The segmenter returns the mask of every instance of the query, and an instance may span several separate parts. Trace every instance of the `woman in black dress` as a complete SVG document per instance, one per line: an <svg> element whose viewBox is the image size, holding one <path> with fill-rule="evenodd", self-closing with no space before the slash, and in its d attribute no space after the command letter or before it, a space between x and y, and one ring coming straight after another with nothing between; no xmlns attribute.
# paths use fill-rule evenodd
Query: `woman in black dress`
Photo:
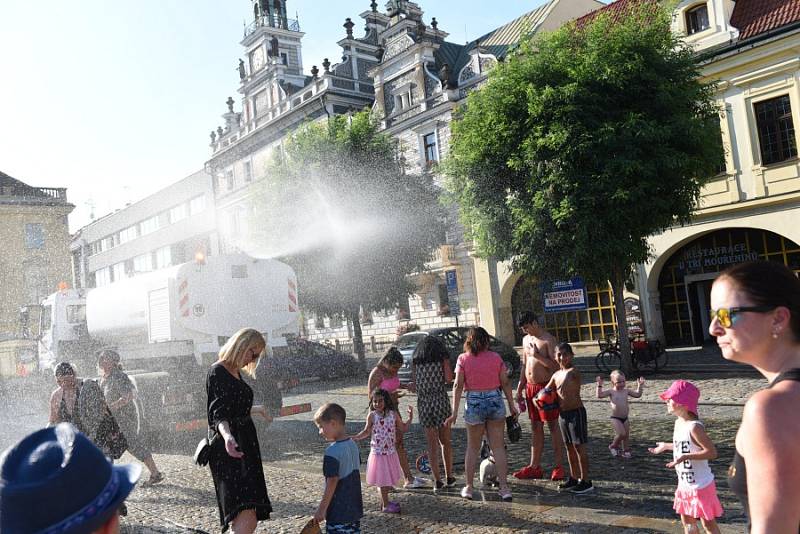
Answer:
<svg viewBox="0 0 800 534"><path fill-rule="evenodd" d="M265 350L266 344L262 334L250 328L237 331L220 350L218 362L212 365L207 376L206 387L208 399L208 423L212 438L211 452L209 462L217 497L222 533L230 527L234 534L254 532L258 521L269 519L272 508L267 492L257 434L251 415L268 416L264 406L253 406L253 391L241 376L240 371L253 375L259 358Z"/></svg>
<svg viewBox="0 0 800 534"><path fill-rule="evenodd" d="M133 456L146 465L150 473L149 479L144 485L150 485L160 483L165 478L156 465L151 451L144 438L140 433L139 419L135 403L136 388L130 378L123 370L120 361L120 356L115 350L105 349L98 352L98 366L101 375L100 384L106 402L111 412L127 442L127 449Z"/></svg>

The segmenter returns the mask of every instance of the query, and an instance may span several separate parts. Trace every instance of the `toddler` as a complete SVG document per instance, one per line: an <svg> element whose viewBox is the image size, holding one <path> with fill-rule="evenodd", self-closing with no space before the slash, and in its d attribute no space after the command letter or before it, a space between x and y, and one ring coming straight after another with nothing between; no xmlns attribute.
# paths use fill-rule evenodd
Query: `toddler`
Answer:
<svg viewBox="0 0 800 534"><path fill-rule="evenodd" d="M616 370L611 373L610 378L612 385L611 389L603 390L603 380L601 376L596 376L597 386L596 396L600 399L608 397L612 408L612 413L610 417L615 434L615 438L608 447L612 456L620 455L624 458L631 458L631 453L629 441L630 430L628 397L640 398L642 394L642 388L645 382L643 377L639 377L635 390L626 389L626 376L620 371Z"/></svg>

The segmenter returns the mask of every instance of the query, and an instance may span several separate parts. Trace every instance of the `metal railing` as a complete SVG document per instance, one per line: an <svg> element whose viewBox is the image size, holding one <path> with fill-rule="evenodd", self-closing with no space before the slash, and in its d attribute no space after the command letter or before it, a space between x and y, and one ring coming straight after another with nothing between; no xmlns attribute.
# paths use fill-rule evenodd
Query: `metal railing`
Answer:
<svg viewBox="0 0 800 534"><path fill-rule="evenodd" d="M258 28L265 27L269 27L298 32L300 31L299 20L293 19L283 18L273 14L272 15L260 16L247 26L244 28L244 38L255 32Z"/></svg>

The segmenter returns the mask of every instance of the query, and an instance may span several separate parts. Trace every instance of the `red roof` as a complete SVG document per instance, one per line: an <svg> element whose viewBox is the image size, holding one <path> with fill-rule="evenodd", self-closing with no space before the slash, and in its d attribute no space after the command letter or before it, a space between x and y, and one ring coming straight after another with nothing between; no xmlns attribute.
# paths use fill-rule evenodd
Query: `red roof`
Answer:
<svg viewBox="0 0 800 534"><path fill-rule="evenodd" d="M659 0L617 0L601 8L591 12L577 19L576 24L579 29L596 18L599 14L609 14L613 22L618 22L632 7L645 3L655 3Z"/></svg>
<svg viewBox="0 0 800 534"><path fill-rule="evenodd" d="M739 40L743 40L795 22L800 21L800 0L737 0L731 18L731 25L740 30Z"/></svg>

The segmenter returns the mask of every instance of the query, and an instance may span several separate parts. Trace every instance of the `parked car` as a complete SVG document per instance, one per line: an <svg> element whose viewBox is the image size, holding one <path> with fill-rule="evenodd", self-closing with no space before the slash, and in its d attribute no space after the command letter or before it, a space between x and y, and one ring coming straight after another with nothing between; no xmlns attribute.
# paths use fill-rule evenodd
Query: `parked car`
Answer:
<svg viewBox="0 0 800 534"><path fill-rule="evenodd" d="M449 352L451 368L455 371L455 366L458 356L464 352L463 347L469 327L449 327L432 329L428 331L415 331L402 335L397 342L397 346L404 358L404 363L398 373L402 385L411 382L411 365L413 352L420 340L429 335L434 335L443 341ZM490 335L490 349L500 355L509 371L509 376L515 377L519 374L521 363L519 355L513 347Z"/></svg>

